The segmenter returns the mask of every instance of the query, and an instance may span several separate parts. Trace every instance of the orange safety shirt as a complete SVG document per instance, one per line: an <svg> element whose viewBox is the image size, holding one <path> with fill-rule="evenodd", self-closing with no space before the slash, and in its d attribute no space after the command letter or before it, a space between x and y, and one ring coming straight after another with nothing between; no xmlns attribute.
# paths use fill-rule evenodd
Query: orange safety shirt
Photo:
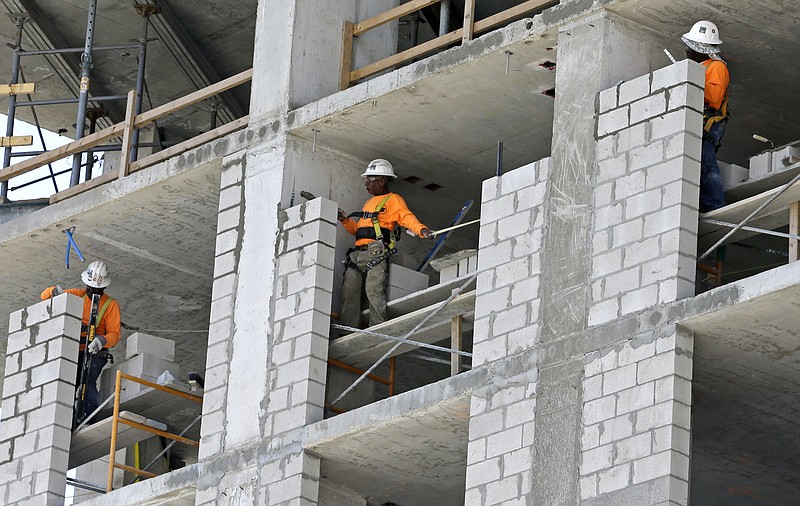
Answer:
<svg viewBox="0 0 800 506"><path fill-rule="evenodd" d="M404 199L399 195L393 193L389 193L390 196L381 210L378 219L380 227L392 231L397 223L398 224L412 231L420 237L420 233L426 226L419 221L416 217L409 209ZM354 236L359 228L365 228L374 229L373 223L371 218L360 218L356 221L348 218L341 222L347 231ZM374 212L379 204L386 198L386 194L371 197L362 207L362 211L370 213ZM374 241L375 239L361 238L356 240L355 245L362 246Z"/></svg>
<svg viewBox="0 0 800 506"><path fill-rule="evenodd" d="M112 300L108 306L103 317L97 326L96 333L105 337L106 341L105 348L112 348L119 342L120 336L121 319L119 306L117 300ZM64 291L83 298L84 303L82 321L87 326L91 315L91 297L86 296L86 289L69 288ZM54 287L47 287L41 294L41 299L46 300L52 297L52 291ZM101 309L110 296L104 293L100 298L99 307ZM81 345L81 350L85 349L85 345Z"/></svg>
<svg viewBox="0 0 800 506"><path fill-rule="evenodd" d="M705 78L705 84L704 101L712 108L716 110L720 109L725 98L730 80L729 72L725 63L717 60L709 59L702 63L706 67Z"/></svg>

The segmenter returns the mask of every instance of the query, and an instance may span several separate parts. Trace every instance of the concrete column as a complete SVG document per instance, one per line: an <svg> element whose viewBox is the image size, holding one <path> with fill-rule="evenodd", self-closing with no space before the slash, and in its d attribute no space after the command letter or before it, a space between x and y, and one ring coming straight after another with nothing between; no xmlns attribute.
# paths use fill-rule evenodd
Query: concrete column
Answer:
<svg viewBox="0 0 800 506"><path fill-rule="evenodd" d="M276 115L282 114L338 91L341 64L343 21L357 22L397 5L399 0L341 0L333 2L328 0L260 0L258 7L255 41L254 70L250 116L251 126ZM375 33L371 32L357 41L357 64L370 63L395 52L397 43L396 24L377 29Z"/></svg>
<svg viewBox="0 0 800 506"><path fill-rule="evenodd" d="M704 71L701 65L685 60L621 84L600 93L597 150L598 168L595 174L594 208L595 214L592 232L591 287L589 310L589 325L601 324L643 309L694 295L695 257L697 238Z"/></svg>
<svg viewBox="0 0 800 506"><path fill-rule="evenodd" d="M62 505L64 501L71 435L71 429L79 340L83 303L81 299L70 294L63 294L11 314L9 324L9 332L0 428L0 502L7 505L22 504Z"/></svg>
<svg viewBox="0 0 800 506"><path fill-rule="evenodd" d="M583 395L581 424L580 503L593 506L627 504L688 504L688 494L693 336L671 325L657 334L651 331L637 335L629 341L588 355L585 360L582 382Z"/></svg>

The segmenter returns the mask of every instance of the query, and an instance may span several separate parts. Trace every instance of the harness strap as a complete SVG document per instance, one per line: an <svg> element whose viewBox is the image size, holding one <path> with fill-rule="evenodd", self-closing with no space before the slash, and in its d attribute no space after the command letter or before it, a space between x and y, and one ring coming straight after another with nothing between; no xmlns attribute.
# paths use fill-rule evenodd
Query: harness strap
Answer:
<svg viewBox="0 0 800 506"><path fill-rule="evenodd" d="M380 211L382 210L392 194L390 193L379 203L374 212L372 218L373 227L375 231L376 240L380 240L383 241L383 232L380 226L378 218ZM394 241L390 238L388 245L389 249L394 248Z"/></svg>
<svg viewBox="0 0 800 506"><path fill-rule="evenodd" d="M109 296L98 311L97 322L98 327L111 303L114 299L113 298ZM88 299L88 297L87 293L83 296Z"/></svg>

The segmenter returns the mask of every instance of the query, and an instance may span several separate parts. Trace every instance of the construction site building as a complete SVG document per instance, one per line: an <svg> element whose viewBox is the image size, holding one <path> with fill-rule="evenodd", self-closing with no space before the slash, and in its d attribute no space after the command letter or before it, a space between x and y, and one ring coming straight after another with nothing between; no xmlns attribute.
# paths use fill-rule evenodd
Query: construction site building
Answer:
<svg viewBox="0 0 800 506"><path fill-rule="evenodd" d="M136 48L94 54L91 95L128 97L105 110L83 137L73 124L79 59L27 55L21 65L44 99L70 99L70 108L38 113L43 126L81 138L56 153L62 157L111 141L101 174L40 200L0 203L0 329L5 329L0 437L0 503L63 505L69 479L75 501L91 505L566 505L719 505L790 504L797 501L800 403L799 285L800 169L795 83L800 4L774 1L624 0L499 1L451 0L258 0L230 2L147 2L136 7L53 0L1 1L11 16L0 23L0 32L19 52L83 46L87 3L97 8L96 43L123 46L140 35L142 15L159 40L134 43L148 49L147 84L137 92ZM399 176L390 186L432 230L480 217L480 223L455 229L429 268L416 271L434 242L405 236L391 260L388 321L349 335L336 326L345 253L353 240L337 222L337 210L358 211L367 197L361 173L375 157L391 160ZM105 260L127 329L99 386L105 405L98 422L71 433L82 301L69 293L38 302L47 285L81 286L79 259L64 267L65 230L71 230L87 261ZM731 120L720 152L729 205L704 215L698 210L705 68L684 57L680 36L701 18L717 23L731 75ZM5 188L35 165L47 166L51 152L0 169ZM753 139L753 134L778 142L777 149ZM31 108L20 106L19 118L31 120Z"/></svg>

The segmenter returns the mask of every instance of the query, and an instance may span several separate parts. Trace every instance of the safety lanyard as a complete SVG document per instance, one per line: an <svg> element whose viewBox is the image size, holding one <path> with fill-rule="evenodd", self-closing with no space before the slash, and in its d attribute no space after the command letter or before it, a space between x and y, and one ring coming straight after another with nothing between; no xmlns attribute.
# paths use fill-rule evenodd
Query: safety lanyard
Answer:
<svg viewBox="0 0 800 506"><path fill-rule="evenodd" d="M387 202L392 194L390 193L382 200L376 208L374 214L373 212L372 221L375 232L376 240L381 241L383 240L383 236L378 218L380 212L384 207ZM390 238L390 242L389 247L392 248L394 240Z"/></svg>

